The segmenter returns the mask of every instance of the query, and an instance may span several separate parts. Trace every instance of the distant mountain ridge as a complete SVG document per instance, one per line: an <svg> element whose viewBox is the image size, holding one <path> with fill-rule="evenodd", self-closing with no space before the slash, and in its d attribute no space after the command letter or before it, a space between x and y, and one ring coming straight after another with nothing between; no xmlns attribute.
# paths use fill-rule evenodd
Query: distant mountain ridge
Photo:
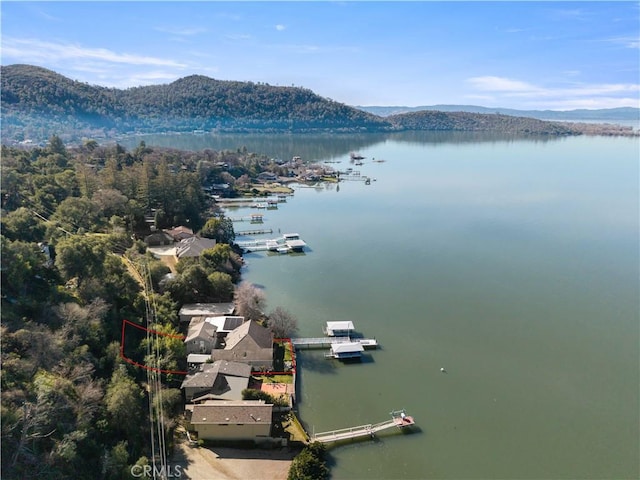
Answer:
<svg viewBox="0 0 640 480"><path fill-rule="evenodd" d="M41 142L55 134L66 140L78 140L84 138L108 138L141 133L190 132L194 130L216 132L284 132L291 133L314 132L349 133L376 132L393 132L411 130L493 132L513 134L575 135L587 132L580 125L551 122L496 113L495 109L487 109L488 113L449 111L423 111L382 116L324 98L306 88L273 86L260 83L216 80L202 75L191 75L167 84L120 89L95 86L73 80L47 69L29 65L0 66L2 123L2 143L28 141ZM607 134L625 134L618 131Z"/></svg>
<svg viewBox="0 0 640 480"><path fill-rule="evenodd" d="M535 118L543 120L573 120L577 121L584 120L626 120L631 121L640 119L640 108L628 107L601 109L578 109L562 111L552 110L523 110L504 108L496 108L472 105L459 105L440 104L436 105L411 107L403 106L355 106L355 108L383 117L407 113L422 111L463 112L486 114L497 114Z"/></svg>

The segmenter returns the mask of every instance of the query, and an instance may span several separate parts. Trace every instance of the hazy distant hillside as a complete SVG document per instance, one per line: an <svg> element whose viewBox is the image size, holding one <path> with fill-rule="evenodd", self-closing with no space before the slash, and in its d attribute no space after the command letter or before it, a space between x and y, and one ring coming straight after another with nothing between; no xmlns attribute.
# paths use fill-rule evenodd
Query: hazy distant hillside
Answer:
<svg viewBox="0 0 640 480"><path fill-rule="evenodd" d="M73 80L46 69L27 65L0 66L2 122L2 143L11 143L28 139L40 143L55 134L66 140L77 140L83 138L112 138L118 135L136 133L189 132L195 130L226 132L386 132L412 130L459 131L540 134L556 134L603 133L592 125L588 131L576 124L559 125L553 122L535 121L531 118L496 115L494 109L483 109L488 113L422 112L399 114L383 117L324 98L307 89L234 81L222 81L199 75L189 76L168 84L131 88L126 90L94 86ZM606 134L627 134L619 131L607 131ZM438 106L441 110L460 107ZM389 109L394 107L370 107Z"/></svg>
<svg viewBox="0 0 640 480"><path fill-rule="evenodd" d="M502 108L495 108L471 105L433 105L412 107L400 106L359 106L355 108L383 117L405 113L423 111L462 112L489 114L499 113L505 115L535 118L545 120L595 120L599 121L628 120L640 120L640 108L627 107L606 109L581 109L564 111L544 110L522 110Z"/></svg>

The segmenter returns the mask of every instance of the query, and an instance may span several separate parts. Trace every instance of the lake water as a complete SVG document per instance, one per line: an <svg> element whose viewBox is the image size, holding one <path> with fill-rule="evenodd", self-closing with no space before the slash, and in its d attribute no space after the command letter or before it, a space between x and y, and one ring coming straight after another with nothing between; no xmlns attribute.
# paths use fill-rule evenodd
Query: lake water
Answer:
<svg viewBox="0 0 640 480"><path fill-rule="evenodd" d="M332 479L507 479L639 478L639 469L639 164L640 140L628 138L578 137L541 140L494 136L415 133L391 136L291 137L212 137L208 136L138 137L151 145L163 142L182 148L248 148L274 157L342 161L335 168L349 167L348 151L356 150L366 157L361 173L377 180L368 185L353 181L317 188L301 188L279 209L265 211L265 228L300 233L310 249L302 256L247 254L243 278L264 287L270 309L281 305L299 317L301 336L319 336L326 320L352 320L363 335L377 338L383 348L367 353L362 363L345 364L323 358L323 352L304 352L299 355L300 374L299 415L306 426L315 432L384 421L392 409L406 408L420 426L414 434L391 433L331 450ZM249 210L239 210L231 216L248 214Z"/></svg>

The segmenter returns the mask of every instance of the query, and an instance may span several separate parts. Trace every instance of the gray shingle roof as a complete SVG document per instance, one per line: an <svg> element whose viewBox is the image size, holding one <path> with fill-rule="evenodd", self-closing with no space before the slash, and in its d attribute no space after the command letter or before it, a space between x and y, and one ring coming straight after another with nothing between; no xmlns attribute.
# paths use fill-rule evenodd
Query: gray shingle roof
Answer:
<svg viewBox="0 0 640 480"><path fill-rule="evenodd" d="M216 402L216 404L210 404L194 405L191 420L192 424L271 424L273 405L264 403L261 401L242 401L240 402Z"/></svg>
<svg viewBox="0 0 640 480"><path fill-rule="evenodd" d="M212 324L205 321L201 321L190 324L187 336L184 341L187 342L200 338L204 338L208 340L212 339L216 332L216 327Z"/></svg>
<svg viewBox="0 0 640 480"><path fill-rule="evenodd" d="M203 238L196 236L182 240L176 247L176 256L179 258L200 256L203 251L214 247L217 242L213 239Z"/></svg>
<svg viewBox="0 0 640 480"><path fill-rule="evenodd" d="M227 335L225 350L232 350L244 337L249 336L255 343L255 344L262 348L272 348L273 342L272 334L270 330L251 320L241 325Z"/></svg>

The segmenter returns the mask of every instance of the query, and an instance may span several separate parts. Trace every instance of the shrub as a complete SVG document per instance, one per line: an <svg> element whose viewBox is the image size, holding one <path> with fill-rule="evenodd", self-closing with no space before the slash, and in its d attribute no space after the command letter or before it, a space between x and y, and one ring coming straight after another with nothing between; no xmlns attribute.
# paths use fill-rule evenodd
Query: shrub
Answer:
<svg viewBox="0 0 640 480"><path fill-rule="evenodd" d="M296 456L292 462L287 479L290 480L326 480L329 476L329 469L326 465L325 457L326 449L324 445L318 442L314 442L304 448L298 456Z"/></svg>

